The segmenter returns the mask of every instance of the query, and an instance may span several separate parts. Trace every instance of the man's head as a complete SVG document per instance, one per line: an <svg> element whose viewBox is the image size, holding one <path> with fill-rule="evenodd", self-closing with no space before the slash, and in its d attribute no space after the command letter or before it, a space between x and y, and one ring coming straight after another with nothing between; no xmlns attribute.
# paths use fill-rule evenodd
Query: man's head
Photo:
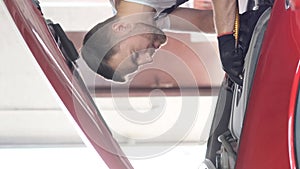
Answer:
<svg viewBox="0 0 300 169"><path fill-rule="evenodd" d="M152 57L154 53L162 44L166 42L166 36L162 31L153 25L142 23L138 23L119 18L115 16L103 22L98 24L87 33L84 39L82 51L81 51L83 58L91 69L104 77L115 81L124 82L127 75L136 71L140 65L152 62Z"/></svg>

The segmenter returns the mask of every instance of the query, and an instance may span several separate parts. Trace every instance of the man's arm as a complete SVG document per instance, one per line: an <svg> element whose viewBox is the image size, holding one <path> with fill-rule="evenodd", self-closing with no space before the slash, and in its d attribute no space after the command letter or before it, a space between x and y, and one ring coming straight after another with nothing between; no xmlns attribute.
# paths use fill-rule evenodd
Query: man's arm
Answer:
<svg viewBox="0 0 300 169"><path fill-rule="evenodd" d="M244 64L244 60L241 49L236 47L236 41L233 35L235 21L236 13L236 0L213 0L215 24L216 26L218 37L218 42L221 62L222 62L223 69L231 79L238 84L242 86L242 73Z"/></svg>
<svg viewBox="0 0 300 169"><path fill-rule="evenodd" d="M178 8L173 11L170 16L171 29L175 30L198 31L202 31L208 33L216 33L221 36L223 34L229 33L233 31L234 27L236 7L236 0L212 0L213 5L215 10L201 10L189 8ZM192 28L190 25L186 24L186 20L191 23L196 27Z"/></svg>
<svg viewBox="0 0 300 169"><path fill-rule="evenodd" d="M216 31L219 36L233 32L235 20L236 8L236 0L212 0L214 8L214 16L216 28Z"/></svg>
<svg viewBox="0 0 300 169"><path fill-rule="evenodd" d="M196 32L202 31L208 33L215 33L214 21L213 16L213 11L211 10L201 10L190 8L176 8L170 15L169 13L170 23L171 23L170 28L172 30L193 31L198 31Z"/></svg>

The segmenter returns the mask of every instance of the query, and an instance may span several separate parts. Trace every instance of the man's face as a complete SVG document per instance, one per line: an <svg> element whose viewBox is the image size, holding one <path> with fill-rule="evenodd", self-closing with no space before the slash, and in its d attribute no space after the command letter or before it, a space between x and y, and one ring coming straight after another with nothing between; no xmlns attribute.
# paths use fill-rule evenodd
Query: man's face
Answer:
<svg viewBox="0 0 300 169"><path fill-rule="evenodd" d="M161 45L165 43L167 39L165 34L159 29L151 25L140 23L136 23L131 29L127 34L125 39L119 43L119 50L116 54L112 56L108 62L109 65L123 77L129 74L134 72L142 65L152 62L153 60L152 58L155 52Z"/></svg>

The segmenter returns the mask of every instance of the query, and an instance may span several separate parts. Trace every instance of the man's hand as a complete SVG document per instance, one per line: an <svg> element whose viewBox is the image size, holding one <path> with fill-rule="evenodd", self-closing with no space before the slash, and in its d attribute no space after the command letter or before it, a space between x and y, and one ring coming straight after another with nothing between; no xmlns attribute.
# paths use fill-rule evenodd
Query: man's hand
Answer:
<svg viewBox="0 0 300 169"><path fill-rule="evenodd" d="M222 64L224 70L232 80L236 83L240 85L242 85L243 80L242 79L242 73L244 64L244 60L243 53L241 48L236 48L235 45L235 40L233 34L228 34L218 37L220 56L220 57Z"/></svg>

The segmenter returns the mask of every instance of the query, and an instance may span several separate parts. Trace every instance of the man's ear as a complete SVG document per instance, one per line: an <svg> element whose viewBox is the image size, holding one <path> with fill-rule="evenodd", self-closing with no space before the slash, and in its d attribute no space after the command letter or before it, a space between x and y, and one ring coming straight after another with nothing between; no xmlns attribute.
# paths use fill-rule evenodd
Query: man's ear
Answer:
<svg viewBox="0 0 300 169"><path fill-rule="evenodd" d="M124 22L117 22L116 24L115 22L112 26L112 30L115 32L119 33L123 33L127 32L132 28L132 24Z"/></svg>

